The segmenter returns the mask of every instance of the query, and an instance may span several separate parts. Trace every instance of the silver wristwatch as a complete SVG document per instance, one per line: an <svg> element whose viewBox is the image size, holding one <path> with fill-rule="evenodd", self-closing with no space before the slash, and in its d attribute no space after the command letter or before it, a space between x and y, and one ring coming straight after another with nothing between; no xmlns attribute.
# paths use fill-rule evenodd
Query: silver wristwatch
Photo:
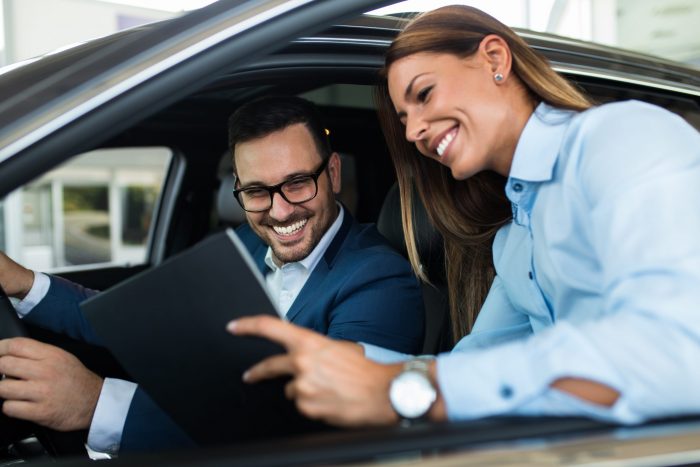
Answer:
<svg viewBox="0 0 700 467"><path fill-rule="evenodd" d="M423 359L419 358L406 362L401 372L392 380L389 391L389 397L393 408L403 420L411 421L419 419L425 416L431 408L437 397L437 391L430 378L429 371L431 359Z"/></svg>

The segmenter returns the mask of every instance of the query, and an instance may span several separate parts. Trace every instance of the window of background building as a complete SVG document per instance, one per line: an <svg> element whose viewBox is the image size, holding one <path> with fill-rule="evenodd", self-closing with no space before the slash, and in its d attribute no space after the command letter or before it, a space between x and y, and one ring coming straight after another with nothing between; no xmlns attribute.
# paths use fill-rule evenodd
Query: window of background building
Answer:
<svg viewBox="0 0 700 467"><path fill-rule="evenodd" d="M92 151L73 158L67 163L9 195L4 202L0 226L0 242L11 257L33 269L48 271L70 267L102 263L137 264L145 261L153 216L161 193L165 175L172 156L172 150L163 147L149 148L136 147Z"/></svg>

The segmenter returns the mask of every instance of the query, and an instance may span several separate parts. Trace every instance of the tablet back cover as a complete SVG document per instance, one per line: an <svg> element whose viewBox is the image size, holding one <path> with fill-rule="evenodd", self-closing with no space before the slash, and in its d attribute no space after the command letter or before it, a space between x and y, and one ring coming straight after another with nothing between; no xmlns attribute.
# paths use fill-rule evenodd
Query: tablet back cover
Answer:
<svg viewBox="0 0 700 467"><path fill-rule="evenodd" d="M245 248L232 230L228 229L204 240L190 249L87 300L81 306L96 333L136 382L200 445L234 443L262 436L283 435L314 430L320 426L303 418L283 393L284 380L276 380L252 385L241 382L243 372L262 359L284 351L279 346L263 339L233 336L225 330L226 323L236 317L259 314L279 316L266 291L262 277Z"/></svg>

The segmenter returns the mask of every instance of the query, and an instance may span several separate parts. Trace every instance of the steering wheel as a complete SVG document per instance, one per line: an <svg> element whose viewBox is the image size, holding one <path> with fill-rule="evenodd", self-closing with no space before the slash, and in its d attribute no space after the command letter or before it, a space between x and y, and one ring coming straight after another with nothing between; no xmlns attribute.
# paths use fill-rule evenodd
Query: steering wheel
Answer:
<svg viewBox="0 0 700 467"><path fill-rule="evenodd" d="M15 337L27 337L27 332L8 297L1 285L0 286L0 339Z"/></svg>
<svg viewBox="0 0 700 467"><path fill-rule="evenodd" d="M8 417L0 412L0 464L14 456L21 458L35 456L44 456L48 455L55 457L67 454L80 454L80 451L76 452L73 441L65 441L73 435L66 433L62 433L51 430L33 423ZM29 332L18 316L9 298L0 285L0 339L16 337L30 337ZM35 436L41 446L25 441L33 436ZM70 446L67 450L64 446ZM0 379L5 377L1 374Z"/></svg>
<svg viewBox="0 0 700 467"><path fill-rule="evenodd" d="M0 445L7 456L11 451L15 451L14 443L20 442L34 434L33 424L8 417L0 413ZM10 300L1 285L0 288L0 339L19 337L25 337L28 335L26 329L17 314ZM4 375L0 375L0 378L4 379Z"/></svg>

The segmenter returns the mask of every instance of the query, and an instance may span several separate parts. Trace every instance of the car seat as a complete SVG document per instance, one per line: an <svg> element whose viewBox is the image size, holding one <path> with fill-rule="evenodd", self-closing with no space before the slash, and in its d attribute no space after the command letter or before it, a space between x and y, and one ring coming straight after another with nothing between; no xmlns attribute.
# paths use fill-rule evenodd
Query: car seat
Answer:
<svg viewBox="0 0 700 467"><path fill-rule="evenodd" d="M413 203L414 207L414 222L415 236L422 269L431 283L422 283L422 287L426 318L426 325L423 350L423 354L434 354L451 350L453 344L451 336L448 298L446 282L443 239L431 223L420 199L414 191ZM377 228L397 251L408 257L402 226L398 185L395 183L390 189L385 197L377 223Z"/></svg>

